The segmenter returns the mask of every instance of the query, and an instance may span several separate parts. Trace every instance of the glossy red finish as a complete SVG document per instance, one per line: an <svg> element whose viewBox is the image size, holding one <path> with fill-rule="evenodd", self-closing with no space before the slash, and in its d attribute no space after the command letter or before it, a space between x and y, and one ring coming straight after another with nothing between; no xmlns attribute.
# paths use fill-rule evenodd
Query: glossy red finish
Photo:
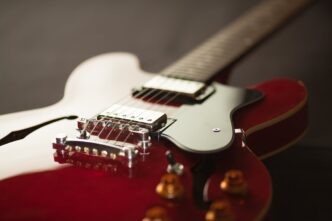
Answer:
<svg viewBox="0 0 332 221"><path fill-rule="evenodd" d="M83 162L91 160L89 168L103 168L103 162L108 165L108 172L92 169L70 166L56 170L27 174L6 179L0 182L0 220L139 220L143 219L145 213L149 208L157 205L165 208L171 220L175 221L190 220L194 221L203 220L207 209L199 209L193 199L193 179L191 171L193 166L200 160L215 161L216 168L207 185L206 192L209 200L225 199L229 201L236 220L246 221L261 220L268 209L272 194L271 181L266 168L248 148L243 146L239 135L237 135L233 145L225 151L212 155L200 155L192 154L182 151L169 142L163 141L159 143L154 142L150 153L145 159L138 162L134 170L126 170L117 162L99 160L84 156L74 156L70 159L55 157L58 162ZM299 126L298 128L285 130L285 127L289 127L288 120L292 120L292 124L301 121L306 122L301 111L294 111L287 117L279 118L284 114L292 110L305 100L306 95L305 88L296 81L286 80L277 80L252 87L265 92L265 99L235 113L235 126L242 128L246 131L271 121L248 136L250 144L256 145L264 150L264 145L273 143L261 134L272 139L278 132L277 138L282 140L276 144L281 145L293 139L305 129L306 125ZM165 150L172 150L176 160L184 165L185 172L181 179L184 189L184 195L182 199L172 202L160 198L155 189L161 178L166 172L167 161L165 155ZM247 195L239 196L223 193L219 186L225 173L228 169L239 169L243 172L248 185ZM276 150L278 146L268 150Z"/></svg>
<svg viewBox="0 0 332 221"><path fill-rule="evenodd" d="M253 105L240 109L234 116L234 126L244 129L248 135L247 139L247 143L257 156L261 157L265 157L277 152L285 148L290 144L294 143L297 139L301 137L306 130L308 125L307 112L307 90L301 81L286 79L277 79L250 87L264 93L265 95L264 99Z"/></svg>
<svg viewBox="0 0 332 221"><path fill-rule="evenodd" d="M241 148L239 144L231 151L229 151L228 156L218 164L218 172L211 177L208 193L209 198L213 200L222 199L226 199L231 203L233 212L236 216L236 220L259 220L263 218L268 209L270 203L272 191L271 182L268 172L262 162L257 160L253 153L245 147ZM224 178L225 173L231 169L236 169L241 170L244 174L245 179L248 185L247 193L244 195L234 195L220 191L220 183Z"/></svg>
<svg viewBox="0 0 332 221"><path fill-rule="evenodd" d="M169 144L164 145L155 144L145 162L139 162L129 179L122 173L113 172L105 173L101 171L71 167L63 169L24 175L12 178L0 182L1 196L7 202L1 204L1 220L11 219L16 220L33 218L35 220L111 220L141 220L146 210L155 205L164 206L172 220L204 220L206 210L198 210L192 198L192 176L190 169L201 156L185 153ZM265 208L271 193L271 185L269 177L264 167L247 148L241 148L239 140L229 149L217 155L211 156L220 165L214 173L222 176L226 169L235 168L243 170L249 176L248 184L250 188L250 197L241 199L243 203L238 204L236 198L232 206L238 220L252 220ZM177 160L186 166L185 174L180 178L185 190L183 198L174 203L163 199L155 193L155 189L161 177L166 171L167 162L164 154L167 149L171 149ZM217 193L222 190L218 189L213 197L225 197ZM255 197L259 191L260 198ZM210 185L215 185L213 180ZM217 183L221 181L217 179Z"/></svg>

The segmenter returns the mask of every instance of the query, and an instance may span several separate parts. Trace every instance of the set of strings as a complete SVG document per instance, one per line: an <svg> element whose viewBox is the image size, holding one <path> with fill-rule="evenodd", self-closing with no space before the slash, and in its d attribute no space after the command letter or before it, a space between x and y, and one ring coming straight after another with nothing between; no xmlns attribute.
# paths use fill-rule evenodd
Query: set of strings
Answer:
<svg viewBox="0 0 332 221"><path fill-rule="evenodd" d="M124 106L132 105L136 103L142 102L137 108L141 107L147 103L149 107L154 107L148 110L155 110L158 108L164 107L181 94L177 92L165 92L161 90L155 89L145 88L133 96L128 97L123 99L123 98L118 101L122 103L121 105ZM101 135L109 124L112 124L112 119L109 119L104 122L107 116L103 116L102 118L96 121L92 118L88 119L82 131L86 131L89 124L93 121L94 125L90 133L93 134L99 124L101 123L105 125L96 136L96 139ZM124 146L132 134L130 131L123 141L119 141L120 136L122 135L125 130L131 126L137 126L131 124L134 120L129 120L120 130L113 141L116 145L120 142L122 142L122 148ZM116 127L114 125L106 136L105 139L109 141L106 142L110 142L109 138L110 138L114 131L116 131ZM136 117L142 115L147 108L142 108L142 110ZM157 100L152 102L151 101L163 93L166 93ZM115 109L112 113L119 111L122 107L120 106L119 108ZM161 86L167 80L165 80L157 86ZM163 100L173 94L168 100L164 101ZM128 99L132 99L128 102L124 102ZM166 77L166 75L162 75Z"/></svg>
<svg viewBox="0 0 332 221"><path fill-rule="evenodd" d="M145 102L145 104L140 105L141 107L146 105L149 101L151 106L155 108L149 109L143 108L142 112L138 116L144 113L144 109L147 110L153 110L159 107L159 108L164 107L181 94L181 93L168 91L168 92L154 88L154 89L149 88L145 88L133 96L126 97L133 100L126 102L122 102L122 106L128 106L133 104L131 103ZM86 123L83 130L84 131L86 130L90 122L93 121L95 123L90 133L93 134L93 133L101 122L103 122L107 116L103 116L100 120L95 121L94 117L89 119ZM96 136L97 138L103 133L105 129L112 121L112 119L108 119L101 131ZM126 127L125 126L123 130L122 128L116 137L113 141L118 142L118 140ZM113 127L112 128L105 138L107 140L117 128ZM173 73L174 69L173 71L160 74L164 77L170 77ZM150 102L151 101L163 93L166 93L156 101ZM130 137L131 133L129 133L123 142L123 146ZM174 93L175 94L163 103L159 103L169 96ZM133 120L129 120L126 124L128 128L133 121ZM111 114L116 112L121 109L121 105L118 109L112 110ZM161 82L158 86L160 86L168 80L165 78L165 80ZM202 80L206 73L201 73ZM120 102L126 100L126 98L118 100ZM149 100L143 100L151 95L153 96L147 99ZM189 72L188 76L194 77ZM181 73L184 71L181 67L180 69ZM188 55L189 55L193 52L189 52ZM198 73L195 73L196 78ZM198 57L202 57L201 55ZM178 66L177 64L174 66ZM141 97L139 96L144 95ZM115 104L117 103L112 103ZM111 141L106 141L109 142Z"/></svg>
<svg viewBox="0 0 332 221"><path fill-rule="evenodd" d="M233 45L232 42L236 44L244 39L241 36L247 36L243 34L250 33L255 33L248 36L256 42L268 33L272 27L276 27L283 19L289 16L289 12L294 12L306 4L306 0L301 0L289 3L289 2L285 0L283 1L268 1L258 5L242 17L238 19L236 23L231 26L222 32L218 33L210 40L210 44L204 44L208 48L199 47L197 51L210 51L210 49L217 49L216 44L229 45ZM225 57L224 60L224 64L226 64L245 51L250 47L247 45L245 45L241 48L239 48ZM221 63L219 62L216 63L216 59L219 60L217 56L213 56L214 59L210 62L204 67L215 67L216 65L221 68ZM252 24L262 24L263 21L266 25L257 32ZM137 98L148 90L150 89L145 88L140 93L136 94L133 98ZM105 120L105 118L101 118L96 124L92 130L92 133L100 122ZM274 9L282 9L284 10L276 10L280 12L277 17L275 13L270 12L277 11ZM225 50L218 50L217 52L225 55ZM224 39L226 36L227 41L222 43L218 40ZM113 132L114 128L113 127L107 137L110 137ZM153 93L157 90L155 88L148 93ZM83 130L85 130L90 121L89 120ZM210 65L212 61L215 61L214 65ZM235 36L240 36L241 39L234 37ZM194 66L196 70L200 69L196 66ZM179 94L175 92L175 96L173 99ZM166 101L164 105L165 105L171 101ZM132 120L127 123L129 126ZM214 68L213 70L208 72L215 72ZM122 135L120 134L116 137L118 138ZM200 72L196 72L195 75L199 73ZM121 134L124 131L120 131ZM196 56L191 56L192 58ZM197 77L193 79L198 79ZM101 131L99 135L103 132ZM109 123L110 121L106 122Z"/></svg>

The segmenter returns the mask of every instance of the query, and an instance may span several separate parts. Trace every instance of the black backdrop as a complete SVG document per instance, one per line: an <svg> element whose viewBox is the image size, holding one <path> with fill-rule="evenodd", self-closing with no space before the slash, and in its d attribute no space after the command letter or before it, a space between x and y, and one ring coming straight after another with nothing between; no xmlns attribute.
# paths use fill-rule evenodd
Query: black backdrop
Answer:
<svg viewBox="0 0 332 221"><path fill-rule="evenodd" d="M0 114L35 108L52 104L62 97L65 81L72 70L82 61L97 54L114 51L126 51L136 54L140 59L144 69L151 72L157 72L178 58L193 47L227 24L257 2L257 0L166 0L136 0L107 1L97 0L93 1L81 0L39 0L22 1L16 0L0 0ZM274 195L272 205L272 220L327 220L332 211L332 163L331 130L329 124L332 120L331 92L332 70L332 1L323 0L315 3L286 27L281 30L248 56L234 68L231 84L238 86L243 86L278 77L289 77L303 80L308 87L310 107L310 129L306 137L292 149L265 161L271 173L274 184Z"/></svg>

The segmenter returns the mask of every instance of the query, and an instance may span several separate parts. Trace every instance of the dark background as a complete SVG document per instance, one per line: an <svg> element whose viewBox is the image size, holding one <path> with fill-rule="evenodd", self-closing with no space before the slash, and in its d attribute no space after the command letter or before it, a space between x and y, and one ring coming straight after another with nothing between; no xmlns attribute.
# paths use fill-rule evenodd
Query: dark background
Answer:
<svg viewBox="0 0 332 221"><path fill-rule="evenodd" d="M142 68L151 72L157 72L179 58L183 54L223 27L259 1L256 0L132 0L92 1L44 0L36 1L0 0L0 114L47 106L59 100L62 96L66 80L72 70L82 61L97 54L115 51L126 51L137 55L141 61ZM230 84L238 86L244 86L279 77L288 77L303 80L309 90L310 126L307 136L293 148L265 161L273 179L274 193L271 209L272 220L332 220L332 149L330 140L332 116L331 94L330 90L332 81L332 2L328 0L319 0L235 66Z"/></svg>

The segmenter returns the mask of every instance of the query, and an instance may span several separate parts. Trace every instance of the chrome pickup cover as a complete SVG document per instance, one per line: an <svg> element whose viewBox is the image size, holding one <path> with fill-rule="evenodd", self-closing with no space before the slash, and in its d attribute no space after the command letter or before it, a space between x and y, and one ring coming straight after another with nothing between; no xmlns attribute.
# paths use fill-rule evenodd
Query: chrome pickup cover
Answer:
<svg viewBox="0 0 332 221"><path fill-rule="evenodd" d="M148 128L152 130L156 130L159 129L165 125L167 121L167 117L166 114L161 112L143 109L126 106L115 104L100 114L99 113L99 117L104 117L108 118L123 121L120 123L125 124L127 123L132 124L137 124L144 127Z"/></svg>
<svg viewBox="0 0 332 221"><path fill-rule="evenodd" d="M155 89L169 92L173 92L183 94L190 97L196 97L199 93L201 91L205 88L205 84L201 82L194 81L181 79L173 78L159 75L155 77L154 77L143 85L143 88L151 89Z"/></svg>

